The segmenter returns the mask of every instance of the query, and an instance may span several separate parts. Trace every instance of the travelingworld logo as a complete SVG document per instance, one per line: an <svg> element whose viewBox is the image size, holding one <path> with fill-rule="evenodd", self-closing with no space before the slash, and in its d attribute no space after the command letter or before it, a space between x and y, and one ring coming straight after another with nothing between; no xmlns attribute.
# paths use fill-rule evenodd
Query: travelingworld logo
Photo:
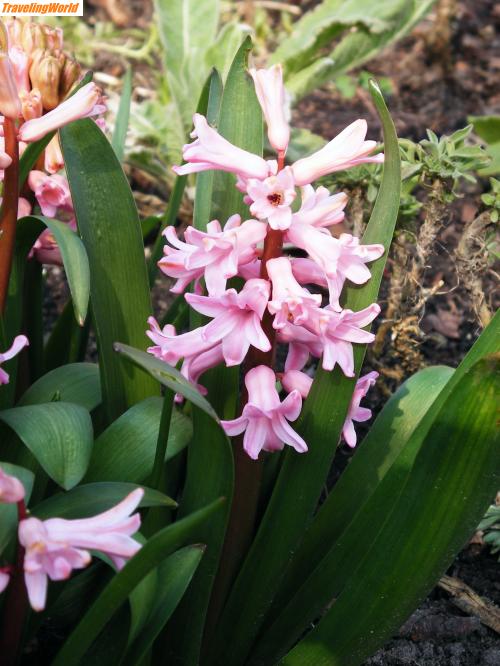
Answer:
<svg viewBox="0 0 500 666"><path fill-rule="evenodd" d="M0 15L25 17L32 16L83 16L83 0L73 1L54 2L50 0L40 0L33 2L6 2L0 0Z"/></svg>

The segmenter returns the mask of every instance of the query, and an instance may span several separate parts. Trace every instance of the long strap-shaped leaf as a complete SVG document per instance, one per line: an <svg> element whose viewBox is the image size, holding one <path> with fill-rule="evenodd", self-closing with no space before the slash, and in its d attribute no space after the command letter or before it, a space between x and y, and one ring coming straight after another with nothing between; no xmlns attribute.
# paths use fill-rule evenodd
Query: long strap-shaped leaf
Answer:
<svg viewBox="0 0 500 666"><path fill-rule="evenodd" d="M163 529L147 542L143 547L112 580L104 590L68 639L51 666L75 666L80 663L88 649L104 627L140 582L169 555L192 538L197 538L199 529L203 522L209 518L213 512L220 510L225 500L217 500L208 506L178 522Z"/></svg>
<svg viewBox="0 0 500 666"><path fill-rule="evenodd" d="M213 71L207 106L207 116L210 123L218 125L219 133L234 144L261 156L263 148L263 132L262 115L247 68L248 56L253 44L248 37L239 49L234 59L223 92L219 75ZM188 591L172 619L169 633L172 659L186 666L194 666L199 663L200 648L208 605L229 516L221 512L208 523L202 539L209 547ZM188 468L181 513L192 511L211 498L221 494L232 498L233 488L233 455L228 439L218 425L198 409L193 409L194 436L188 451ZM231 215L239 212L244 220L247 207L243 204L241 193L235 188L235 178L231 173L208 173L198 175L194 222L203 231L211 219L218 218L223 225ZM222 418L234 418L237 406L239 369L221 366L206 374L202 380L208 391L209 398Z"/></svg>
<svg viewBox="0 0 500 666"><path fill-rule="evenodd" d="M119 341L144 349L147 341L145 334L146 321L151 311L151 305L141 231L137 211L129 185L113 149L102 132L91 119L83 119L63 128L60 133L65 162L79 229L88 254L91 272L91 292L92 308L98 345L104 408L107 418L110 422L135 403L151 395L159 395L159 386L152 378L137 368L125 367L120 358L113 350L113 343Z"/></svg>
<svg viewBox="0 0 500 666"><path fill-rule="evenodd" d="M288 452L262 523L224 611L216 637L214 663L219 663L224 654L224 664L238 666L243 663L261 626L292 555L300 542L317 504L332 461L353 391L355 380L346 378L338 369L331 373L319 369L304 408L300 430L309 445L309 452L303 456ZM349 288L347 292L346 307L359 310L376 300L397 217L400 192L400 166L399 151L395 129L379 88L372 81L370 87L372 96L383 125L386 156L382 184L363 241L382 243L386 249L384 257L372 264L372 279L361 288ZM355 345L355 366L359 373L365 349L363 345Z"/></svg>
<svg viewBox="0 0 500 666"><path fill-rule="evenodd" d="M353 571L342 594L319 624L281 663L291 666L357 666L387 640L430 590L474 530L498 486L500 471L500 457L498 453L497 401L500 375L500 358L498 354L480 361L463 375L440 410L418 455L407 483L387 522L358 568Z"/></svg>

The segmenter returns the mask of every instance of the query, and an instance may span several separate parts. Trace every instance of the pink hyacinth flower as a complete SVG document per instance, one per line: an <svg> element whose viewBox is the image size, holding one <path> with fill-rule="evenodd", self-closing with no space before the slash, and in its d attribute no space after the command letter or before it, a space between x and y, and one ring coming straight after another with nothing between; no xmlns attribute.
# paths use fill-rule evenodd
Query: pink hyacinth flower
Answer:
<svg viewBox="0 0 500 666"><path fill-rule="evenodd" d="M369 390L375 383L379 375L377 372L371 372L358 380L354 391L347 416L342 431L342 435L346 443L352 448L356 447L357 439L353 421L362 422L369 420L372 416L371 410L360 406L360 402L367 394Z"/></svg>
<svg viewBox="0 0 500 666"><path fill-rule="evenodd" d="M6 588L10 580L10 576L7 572L3 571L0 570L0 595Z"/></svg>
<svg viewBox="0 0 500 666"><path fill-rule="evenodd" d="M264 223L253 220L249 220L242 224L240 215L233 215L227 222L223 230L217 220L208 223L206 233L189 226L185 232L185 243L179 240L174 229L169 226L165 232L165 237L175 249L165 246L164 250L165 256L157 263L164 274L177 279L175 286L170 290L174 293L182 293L189 283L204 276L209 295L218 295L224 292L227 280L237 274L239 265L252 261L255 257L255 246L265 239L267 228Z"/></svg>
<svg viewBox="0 0 500 666"><path fill-rule="evenodd" d="M7 153L2 150L0 150L0 170L4 171L3 170L9 167L12 162L11 158ZM2 177L3 179L3 174Z"/></svg>
<svg viewBox="0 0 500 666"><path fill-rule="evenodd" d="M331 195L326 187L319 187L315 190L310 184L302 188L302 201L300 209L293 216L293 224L298 223L307 224L318 227L328 227L339 223L343 221L345 217L344 209L347 203L348 199L347 195L343 192Z"/></svg>
<svg viewBox="0 0 500 666"><path fill-rule="evenodd" d="M214 169L233 173L244 178L253 178L264 179L269 175L268 166L265 159L233 145L209 125L205 117L197 113L193 117L194 129L190 136L196 140L183 146L183 158L188 164L173 167L174 172L180 175L184 175Z"/></svg>
<svg viewBox="0 0 500 666"><path fill-rule="evenodd" d="M18 119L21 115L22 110L14 72L11 61L6 53L0 53L0 114L6 117L14 120Z"/></svg>
<svg viewBox="0 0 500 666"><path fill-rule="evenodd" d="M23 500L25 496L25 490L23 484L15 477L10 475L3 471L0 466L0 503L13 504L17 503Z"/></svg>
<svg viewBox="0 0 500 666"><path fill-rule="evenodd" d="M249 371L244 378L248 394L248 401L244 408L241 416L233 420L221 422L226 433L230 436L235 436L244 432L243 446L248 455L254 460L258 458L260 451L273 451L282 450L285 444L293 447L297 452L302 453L307 452L307 446L304 440L291 427L287 421L295 421L299 416L302 404L302 400L298 391L292 391L282 403L276 388L276 378L274 372L269 367L261 365Z"/></svg>
<svg viewBox="0 0 500 666"><path fill-rule="evenodd" d="M201 335L203 339L213 344L222 343L222 351L227 367L241 364L251 346L265 352L271 350L271 344L261 327L261 321L268 302L270 285L266 280L258 279L253 279L246 282L241 292L237 293L235 289L229 289L220 296L204 296L187 293L185 297L188 303L197 311L207 316L214 317L213 321L203 327Z"/></svg>
<svg viewBox="0 0 500 666"><path fill-rule="evenodd" d="M41 171L34 170L29 173L28 184L30 188L34 193L43 214L48 217L55 217L58 209L72 212L73 208L71 196L67 179L63 176L57 175L48 175Z"/></svg>
<svg viewBox="0 0 500 666"><path fill-rule="evenodd" d="M0 364L1 364L11 359L17 355L23 348L29 345L28 338L24 335L16 336L11 347L6 351L4 353L0 353ZM0 367L0 385L9 383L9 374Z"/></svg>
<svg viewBox="0 0 500 666"><path fill-rule="evenodd" d="M19 130L19 140L29 143L36 141L42 138L51 132L57 130L66 125L76 120L88 117L99 115L106 111L106 106L102 102L100 90L92 81L78 91L71 97L60 104L52 111L38 118L30 120L23 124Z"/></svg>
<svg viewBox="0 0 500 666"><path fill-rule="evenodd" d="M306 399L310 391L314 379L305 373L298 370L290 370L282 374L280 378L283 388L289 393L294 390L298 391L303 399Z"/></svg>
<svg viewBox="0 0 500 666"><path fill-rule="evenodd" d="M180 335L176 335L175 327L169 323L161 329L154 317L148 317L148 323L151 329L145 333L154 343L154 346L148 348L147 352L171 365L175 365L180 359L189 357L195 354L198 354L211 348L215 344L206 340L202 336L202 329L198 328Z"/></svg>
<svg viewBox="0 0 500 666"><path fill-rule="evenodd" d="M291 206L296 196L293 175L290 167L285 167L282 171L263 180L251 179L247 181L247 193L252 202L250 206L250 213L261 220L268 220L269 225L276 230L285 230L289 228L292 220Z"/></svg>
<svg viewBox="0 0 500 666"><path fill-rule="evenodd" d="M268 305L269 312L275 316L273 324L274 329L281 329L290 322L300 325L308 318L310 309L320 307L322 299L321 295L313 295L300 285L293 276L290 260L284 256L267 261L266 268L272 284L272 298Z"/></svg>
<svg viewBox="0 0 500 666"><path fill-rule="evenodd" d="M141 521L138 513L131 515L142 499L144 491L140 488L130 493L124 500L110 510L90 518L75 520L68 520L57 518L42 521L36 518L29 518L21 521L19 525L19 541L25 549L24 567L26 588L31 606L36 612L44 609L46 601L48 578L55 581L67 579L73 570L86 567L91 561L89 550L96 550L108 556L119 570L141 548L141 544L133 539L132 535L138 531Z"/></svg>
<svg viewBox="0 0 500 666"><path fill-rule="evenodd" d="M365 141L367 130L367 124L365 120L359 119L351 124L325 146L310 156L299 160L292 165L296 185L300 186L309 184L321 177L333 172L343 170L364 163L382 163L384 158L383 154L368 156L376 146L376 141Z"/></svg>
<svg viewBox="0 0 500 666"><path fill-rule="evenodd" d="M317 265L323 270L327 281L330 294L330 303L335 309L340 310L339 298L346 278L356 284L362 284L370 279L371 274L365 264L378 258L384 254L384 246L379 244L367 245L360 245L359 239L347 234L342 234L338 239L333 237L326 229L318 228L303 224L293 223L286 233L286 238L296 246L306 251Z"/></svg>
<svg viewBox="0 0 500 666"><path fill-rule="evenodd" d="M290 130L286 114L286 94L283 82L283 73L281 64L276 64L267 69L249 69L249 73L253 78L257 97L265 118L268 129L268 136L271 146L279 153L285 153L287 149L290 137Z"/></svg>

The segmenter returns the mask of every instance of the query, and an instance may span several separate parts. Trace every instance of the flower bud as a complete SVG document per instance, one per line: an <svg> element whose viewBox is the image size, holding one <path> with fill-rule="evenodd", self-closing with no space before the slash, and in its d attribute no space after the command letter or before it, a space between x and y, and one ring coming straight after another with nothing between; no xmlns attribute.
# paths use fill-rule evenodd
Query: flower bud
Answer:
<svg viewBox="0 0 500 666"><path fill-rule="evenodd" d="M8 19L5 23L7 29L9 40L9 48L16 47L21 48L22 44L21 40L22 34L23 25L23 21L14 17Z"/></svg>
<svg viewBox="0 0 500 666"><path fill-rule="evenodd" d="M30 69L30 78L32 83L40 92L44 109L50 111L56 108L59 103L59 89L62 67L61 63L59 58L52 55L46 55L38 61L34 62Z"/></svg>
<svg viewBox="0 0 500 666"><path fill-rule="evenodd" d="M80 77L81 73L81 67L76 61L67 56L64 65L62 69L59 93L61 101L64 99L73 87Z"/></svg>
<svg viewBox="0 0 500 666"><path fill-rule="evenodd" d="M0 113L8 118L17 119L21 114L21 104L19 98L14 74L12 65L7 54L8 44L8 38L7 31L3 23L0 20Z"/></svg>
<svg viewBox="0 0 500 666"><path fill-rule="evenodd" d="M62 50L63 45L63 41L62 30L59 28L53 28L46 25L41 25L42 29L45 36L46 44L46 48L52 51L58 51Z"/></svg>
<svg viewBox="0 0 500 666"><path fill-rule="evenodd" d="M43 105L40 91L35 88L28 92L24 92L20 93L20 97L22 109L22 115L25 121L40 117L43 113Z"/></svg>
<svg viewBox="0 0 500 666"><path fill-rule="evenodd" d="M22 48L29 54L30 54L37 49L46 49L46 40L42 25L32 22L28 22L23 25L21 38Z"/></svg>

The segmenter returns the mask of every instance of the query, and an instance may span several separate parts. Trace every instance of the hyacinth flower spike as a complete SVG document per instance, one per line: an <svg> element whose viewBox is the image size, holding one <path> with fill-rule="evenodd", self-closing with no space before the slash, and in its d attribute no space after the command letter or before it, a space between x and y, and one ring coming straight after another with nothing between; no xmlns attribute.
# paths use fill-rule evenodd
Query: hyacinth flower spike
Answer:
<svg viewBox="0 0 500 666"><path fill-rule="evenodd" d="M20 544L25 548L24 567L25 582L30 603L34 610L39 611L45 609L48 582L49 578L54 581L67 579L73 570L85 568L91 561L89 550L96 550L108 556L119 570L142 546L131 537L140 528L140 517L138 513L131 515L142 499L144 492L140 487L128 495L121 503L109 510L94 517L77 520L69 520L54 518L43 521L36 518L28 518L20 522L18 531Z"/></svg>
<svg viewBox="0 0 500 666"><path fill-rule="evenodd" d="M11 347L6 351L0 354L0 364L9 360L13 358L22 351L23 348L29 345L29 342L27 337L23 335L20 335L15 338ZM8 384L9 380L9 376L7 372L0 367L0 384Z"/></svg>
<svg viewBox="0 0 500 666"><path fill-rule="evenodd" d="M285 444L293 447L297 452L302 453L307 452L307 446L303 439L293 430L287 421L295 421L299 416L302 404L302 400L298 391L292 391L282 403L275 386L276 380L275 373L269 367L261 365L251 370L246 374L245 383L248 393L248 401L244 408L241 416L233 420L221 422L226 433L231 436L236 436L244 432L243 446L245 450L252 459L257 459L261 451L271 451L282 450Z"/></svg>

